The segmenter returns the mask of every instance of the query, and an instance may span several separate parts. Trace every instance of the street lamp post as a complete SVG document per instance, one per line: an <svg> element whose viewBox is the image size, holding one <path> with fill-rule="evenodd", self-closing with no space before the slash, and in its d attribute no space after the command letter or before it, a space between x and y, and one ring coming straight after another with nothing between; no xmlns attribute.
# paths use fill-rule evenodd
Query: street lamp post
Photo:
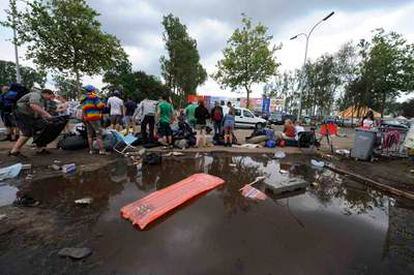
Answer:
<svg viewBox="0 0 414 275"><path fill-rule="evenodd" d="M12 21L13 38L13 42L15 54L15 59L16 77L16 81L17 83L21 83L21 78L19 62L18 48L17 41L16 22L17 7L16 2L17 1L10 1L10 5Z"/></svg>
<svg viewBox="0 0 414 275"><path fill-rule="evenodd" d="M333 11L325 17L314 25L308 33L300 33L290 38L290 40L293 40L302 35L306 37L306 41L305 54L304 58L303 69L304 69L306 64L308 52L309 40L312 33L318 25L330 18L333 14L334 16L334 12ZM299 104L298 121L301 117L302 109L302 105L303 89L304 89L303 87L300 91L299 100Z"/></svg>

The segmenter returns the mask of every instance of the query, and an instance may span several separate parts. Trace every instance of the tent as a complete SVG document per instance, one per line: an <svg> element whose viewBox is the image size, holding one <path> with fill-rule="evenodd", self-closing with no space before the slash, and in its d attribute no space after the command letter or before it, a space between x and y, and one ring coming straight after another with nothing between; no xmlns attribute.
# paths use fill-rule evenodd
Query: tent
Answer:
<svg viewBox="0 0 414 275"><path fill-rule="evenodd" d="M380 118L381 116L381 114L371 109L366 106L362 107L350 106L352 107L349 107L345 110L339 113L339 117L346 119L355 118L362 118L367 114L369 110L372 110L374 114L374 118Z"/></svg>

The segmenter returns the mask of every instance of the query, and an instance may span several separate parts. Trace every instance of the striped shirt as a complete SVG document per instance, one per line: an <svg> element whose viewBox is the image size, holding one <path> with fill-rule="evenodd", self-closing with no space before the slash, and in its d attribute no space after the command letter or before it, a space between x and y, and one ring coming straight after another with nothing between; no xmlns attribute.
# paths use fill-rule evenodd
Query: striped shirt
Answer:
<svg viewBox="0 0 414 275"><path fill-rule="evenodd" d="M88 93L82 100L81 102L83 114L84 119L87 121L97 121L102 119L102 111L105 106L105 105L98 96L94 93Z"/></svg>

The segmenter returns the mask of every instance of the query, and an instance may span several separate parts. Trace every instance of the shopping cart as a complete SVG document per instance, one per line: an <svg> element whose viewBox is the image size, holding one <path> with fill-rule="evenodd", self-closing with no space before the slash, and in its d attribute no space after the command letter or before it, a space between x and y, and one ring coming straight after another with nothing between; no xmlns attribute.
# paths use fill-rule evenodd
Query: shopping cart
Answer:
<svg viewBox="0 0 414 275"><path fill-rule="evenodd" d="M394 125L388 125L384 124L379 126L378 130L377 139L376 145L374 149L374 154L377 155L387 157L407 157L407 151L403 145L407 134L409 129L405 127Z"/></svg>

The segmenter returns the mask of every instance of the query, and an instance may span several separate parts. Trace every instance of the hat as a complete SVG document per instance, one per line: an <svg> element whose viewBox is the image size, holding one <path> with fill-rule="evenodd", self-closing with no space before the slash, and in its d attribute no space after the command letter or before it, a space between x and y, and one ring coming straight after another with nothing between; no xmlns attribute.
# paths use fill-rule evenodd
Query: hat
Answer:
<svg viewBox="0 0 414 275"><path fill-rule="evenodd" d="M88 92L93 92L97 89L92 85L87 85L82 88L82 89L87 92L90 93Z"/></svg>

